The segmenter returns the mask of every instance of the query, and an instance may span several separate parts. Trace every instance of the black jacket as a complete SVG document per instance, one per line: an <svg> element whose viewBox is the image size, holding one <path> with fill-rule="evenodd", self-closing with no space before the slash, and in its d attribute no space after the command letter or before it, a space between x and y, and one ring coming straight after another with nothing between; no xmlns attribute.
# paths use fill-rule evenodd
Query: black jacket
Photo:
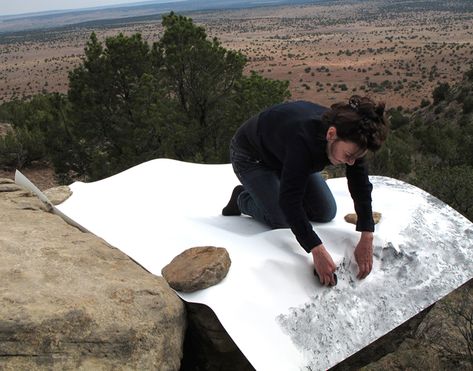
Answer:
<svg viewBox="0 0 473 371"><path fill-rule="evenodd" d="M258 120L250 120L239 128L234 138L238 146L256 158L260 159L267 166L278 171L281 177L281 185L279 198L280 206L292 231L303 248L308 252L314 247L322 243L320 239L314 231L303 207L303 199L305 187L310 173L319 172L326 166L330 164L326 151L327 145L326 135L328 128L321 120L321 116L328 108L312 103L304 101L297 101L276 105L260 113ZM369 181L367 168L363 158L356 161L352 166L346 165L346 174L349 190L353 200L358 219L356 231L374 231L374 224L372 216L371 197L372 185Z"/></svg>

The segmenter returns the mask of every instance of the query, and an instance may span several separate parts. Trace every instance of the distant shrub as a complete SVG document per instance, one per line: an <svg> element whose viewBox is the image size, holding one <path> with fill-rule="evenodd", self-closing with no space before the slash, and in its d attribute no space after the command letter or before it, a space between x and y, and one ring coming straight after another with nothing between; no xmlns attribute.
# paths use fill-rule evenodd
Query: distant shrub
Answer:
<svg viewBox="0 0 473 371"><path fill-rule="evenodd" d="M473 219L473 200L471 197L473 190L473 167L466 165L447 167L428 167L419 169L416 178L413 183L423 189L445 202L471 220ZM470 314L469 318L473 319ZM473 325L473 320L470 324Z"/></svg>
<svg viewBox="0 0 473 371"><path fill-rule="evenodd" d="M424 108L430 105L430 101L429 100L424 98L421 102L420 105L421 108Z"/></svg>
<svg viewBox="0 0 473 371"><path fill-rule="evenodd" d="M472 112L473 110L473 97L469 96L470 97L465 98L463 102L463 112L464 114L468 114Z"/></svg>
<svg viewBox="0 0 473 371"><path fill-rule="evenodd" d="M465 73L465 78L470 81L473 81L473 67Z"/></svg>
<svg viewBox="0 0 473 371"><path fill-rule="evenodd" d="M460 127L465 127L470 124L471 120L472 121L469 115L462 115L458 120L457 122Z"/></svg>
<svg viewBox="0 0 473 371"><path fill-rule="evenodd" d="M403 115L399 110L392 110L392 112L390 112L390 120L391 128L394 130L399 128L409 123L409 119L408 117Z"/></svg>
<svg viewBox="0 0 473 371"><path fill-rule="evenodd" d="M456 116L457 110L455 107L449 107L445 112L445 117L451 119L452 119Z"/></svg>
<svg viewBox="0 0 473 371"><path fill-rule="evenodd" d="M433 100L434 105L436 105L440 102L445 100L450 90L450 87L448 83L441 83L434 89L432 94Z"/></svg>
<svg viewBox="0 0 473 371"><path fill-rule="evenodd" d="M18 128L8 132L4 137L0 138L0 164L7 167L18 168L20 169L31 162L44 159L46 153L44 145L44 137L39 128L31 130L24 128Z"/></svg>
<svg viewBox="0 0 473 371"><path fill-rule="evenodd" d="M456 99L459 103L463 103L464 100L469 96L470 92L470 88L465 86L463 87L462 87Z"/></svg>

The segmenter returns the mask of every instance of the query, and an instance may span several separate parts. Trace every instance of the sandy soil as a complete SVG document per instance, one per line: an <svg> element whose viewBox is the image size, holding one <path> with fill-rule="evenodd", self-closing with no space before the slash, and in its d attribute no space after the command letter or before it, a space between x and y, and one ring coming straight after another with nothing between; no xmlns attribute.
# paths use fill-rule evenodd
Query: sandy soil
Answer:
<svg viewBox="0 0 473 371"><path fill-rule="evenodd" d="M36 164L25 168L21 169L21 172L37 186L42 191L59 185L55 177L55 173L51 166L49 166L46 164ZM15 170L8 170L0 169L0 178L14 179Z"/></svg>
<svg viewBox="0 0 473 371"><path fill-rule="evenodd" d="M431 92L438 82L455 83L469 67L473 54L473 36L472 13L396 7L382 1L360 1L362 2L333 5L300 5L288 7L266 7L250 9L190 13L194 22L205 27L209 35L218 37L224 47L242 51L248 58L247 72L254 70L269 78L289 80L293 99L307 99L327 104L344 99L352 94L367 94L392 106L417 107L423 99L431 99ZM49 31L23 36L0 37L0 102L32 95L42 91L66 93L68 88L68 73L80 64L85 44L91 32L96 32L100 40L120 32L128 35L138 32L150 43L158 40L162 30L160 20L132 24L113 28L80 28L65 32Z"/></svg>

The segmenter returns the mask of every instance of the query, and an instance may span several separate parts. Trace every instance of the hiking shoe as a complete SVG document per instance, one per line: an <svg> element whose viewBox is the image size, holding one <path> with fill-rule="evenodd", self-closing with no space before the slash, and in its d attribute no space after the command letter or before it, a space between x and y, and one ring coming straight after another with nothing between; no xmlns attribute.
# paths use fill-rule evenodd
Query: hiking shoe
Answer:
<svg viewBox="0 0 473 371"><path fill-rule="evenodd" d="M238 206L237 199L238 201L238 196L244 191L244 187L241 185L239 185L234 188L230 199L228 203L222 210L222 215L227 216L237 216L241 215L241 212Z"/></svg>

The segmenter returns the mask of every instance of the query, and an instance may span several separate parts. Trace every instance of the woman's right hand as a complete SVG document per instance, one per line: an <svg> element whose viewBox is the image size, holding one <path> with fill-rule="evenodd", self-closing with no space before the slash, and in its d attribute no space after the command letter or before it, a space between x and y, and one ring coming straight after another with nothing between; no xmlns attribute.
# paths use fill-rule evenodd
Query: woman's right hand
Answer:
<svg viewBox="0 0 473 371"><path fill-rule="evenodd" d="M336 266L332 258L328 252L325 248L323 244L321 244L314 247L311 251L313 258L315 268L320 280L321 284L328 286L334 286L336 283L334 273L336 269Z"/></svg>

